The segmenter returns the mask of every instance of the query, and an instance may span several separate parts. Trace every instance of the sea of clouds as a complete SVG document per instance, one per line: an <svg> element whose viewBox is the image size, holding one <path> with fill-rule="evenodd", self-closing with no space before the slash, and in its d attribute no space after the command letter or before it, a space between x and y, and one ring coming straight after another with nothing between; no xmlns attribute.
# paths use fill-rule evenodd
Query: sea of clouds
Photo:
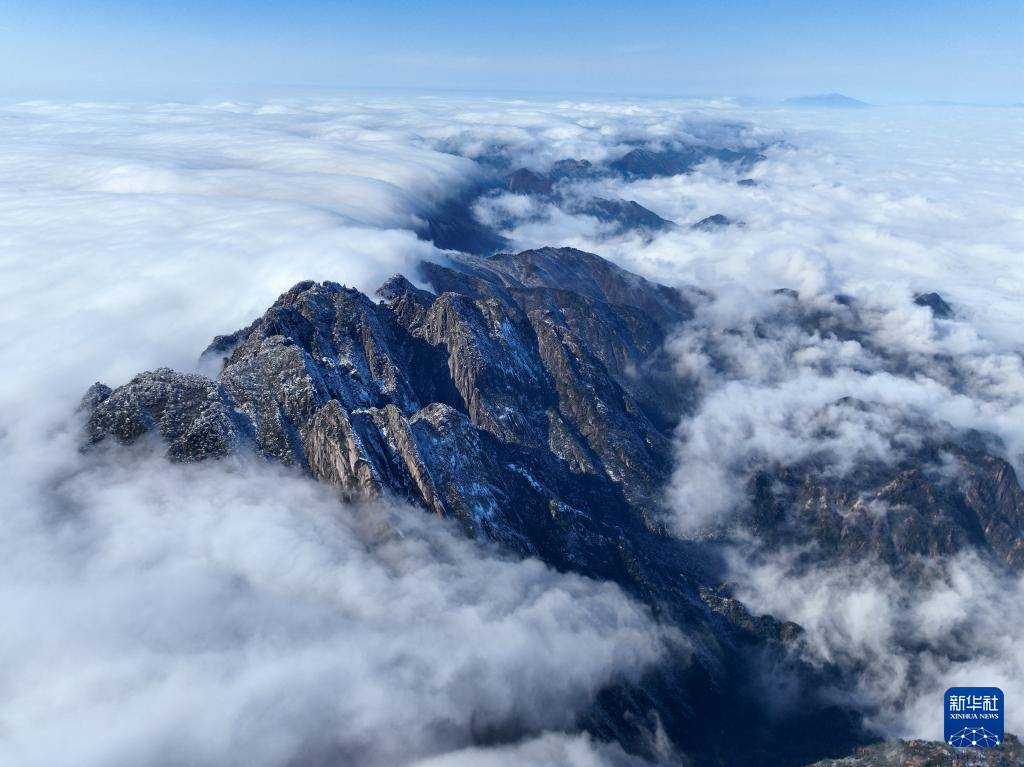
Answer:
<svg viewBox="0 0 1024 767"><path fill-rule="evenodd" d="M168 466L162 458L117 450L63 466L45 485L12 497L0 543L4 629L1 639L0 757L9 764L162 765L406 764L459 751L478 741L542 737L541 746L584 755L600 751L585 738L563 735L600 689L612 681L636 681L650 664L682 646L614 586L554 573L539 561L512 561L482 549L423 512L379 503L350 509L323 486L266 465Z"/></svg>
<svg viewBox="0 0 1024 767"><path fill-rule="evenodd" d="M827 419L836 457L889 457L899 430L893 421L831 406L844 395L997 435L1018 472L1024 455L1024 377L1019 330L1024 320L1024 111L945 107L828 112L745 108L731 102L534 102L409 96L208 104L13 104L0 108L0 357L0 476L6 501L0 533L0 657L0 758L20 765L50 765L73 749L76 764L288 764L337 758L367 764L607 764L626 759L617 749L568 732L602 686L634 678L681 644L615 588L498 557L417 511L384 505L349 509L307 480L261 465L172 466L146 453L78 453L74 405L94 379L114 385L157 365L192 371L211 337L243 326L300 279L332 279L371 291L390 274L445 255L414 233L437 206L480 182L479 159L497 152L539 172L564 157L602 161L624 153L633 141L683 139L772 148L750 174L759 185L738 187L736 170L710 162L691 175L631 182L608 179L580 184L572 193L632 199L683 226L657 235L613 234L596 219L499 194L476 206L481 218L509 222L503 233L517 246L571 245L598 253L648 277L709 291L692 328L672 340L679 377L703 392L700 406L679 428L679 470L670 490L677 533L687 536L727 516L736 503L735 473L756 460L787 460L816 449L814 419ZM1021 633L1019 602L1022 585L973 559L937 564L933 591L912 594L884 573L791 571L785 559L737 563L735 577L750 607L804 625L810 657L887 670L865 675L857 693L882 733L938 738L931 698L953 684L1000 685L1011 699L1024 699L1024 659L1011 647ZM780 287L796 289L810 305L846 293L863 305L873 340L918 362L914 375L895 375L873 350L796 331L764 340L755 328L780 311ZM956 319L937 323L911 297L937 289L955 307ZM686 225L717 212L745 224L714 232L690 231ZM700 338L721 337L729 374L710 364ZM966 377L955 387L931 361L938 355L954 358ZM1024 732L1024 710L1010 710L1008 728ZM965 595L983 597L986 611L970 610Z"/></svg>
<svg viewBox="0 0 1024 767"><path fill-rule="evenodd" d="M5 500L0 537L0 634L0 762L25 765L232 764L516 764L528 759L580 765L629 762L620 749L569 733L601 688L633 680L668 653L686 653L683 643L612 585L555 573L537 561L509 561L417 510L381 503L351 508L312 481L260 463L174 466L146 450L81 453L77 400L92 379L121 382L139 370L167 364L191 371L212 335L244 325L297 280L330 278L370 291L387 277L439 252L413 233L438 202L474 181L474 163L436 149L413 129L408 105L330 106L20 104L0 110L0 291L5 332L0 352L5 371L0 390L0 474Z"/></svg>

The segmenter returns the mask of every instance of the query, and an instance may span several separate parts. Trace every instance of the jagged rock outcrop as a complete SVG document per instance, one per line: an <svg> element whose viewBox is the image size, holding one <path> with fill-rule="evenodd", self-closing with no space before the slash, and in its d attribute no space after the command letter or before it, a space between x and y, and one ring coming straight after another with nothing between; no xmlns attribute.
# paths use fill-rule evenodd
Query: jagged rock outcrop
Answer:
<svg viewBox="0 0 1024 767"><path fill-rule="evenodd" d="M152 432L166 441L170 458L190 462L250 448L270 459L299 467L354 498L394 493L530 554L565 537L563 557L573 557L573 542L593 537L593 528L605 523L653 525L659 491L671 471L670 433L680 414L681 398L658 369L667 333L691 316L691 305L681 293L629 275L601 258L577 251L544 249L486 259L462 256L446 265L423 264L423 276L438 292L429 292L396 275L379 289L380 302L335 283L300 283L280 297L260 319L241 331L216 338L204 354L223 359L217 380L162 369L140 375L115 391L98 385L86 396L90 439L132 442Z"/></svg>
<svg viewBox="0 0 1024 767"><path fill-rule="evenodd" d="M165 368L135 376L128 384L113 391L101 384L92 386L83 399L82 407L92 409L88 424L89 439L95 443L110 435L125 443L133 442L150 433L154 433L166 443L168 456L173 460L188 461L225 456L239 447L242 435L248 424L237 418L221 388L205 377L193 374L181 374Z"/></svg>
<svg viewBox="0 0 1024 767"><path fill-rule="evenodd" d="M704 587L700 589L701 597L710 608L727 619L737 627L759 638L788 643L795 642L804 631L798 624L788 621L782 622L769 615L753 615L747 607L732 595L731 584L724 584L716 588Z"/></svg>

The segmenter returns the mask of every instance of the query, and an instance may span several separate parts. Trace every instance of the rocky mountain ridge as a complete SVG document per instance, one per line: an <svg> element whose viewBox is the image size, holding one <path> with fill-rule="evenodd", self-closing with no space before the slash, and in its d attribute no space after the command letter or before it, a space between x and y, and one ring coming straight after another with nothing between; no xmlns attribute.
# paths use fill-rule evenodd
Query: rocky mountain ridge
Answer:
<svg viewBox="0 0 1024 767"><path fill-rule="evenodd" d="M664 489L675 467L674 430L700 393L673 369L666 344L705 298L700 292L659 286L593 255L564 247L487 257L453 256L446 264L422 263L416 284L398 274L379 287L376 300L337 283L299 282L248 327L216 338L203 355L220 370L215 379L164 369L143 373L116 389L96 383L83 399L90 445L157 439L173 461L199 461L248 451L308 474L356 500L388 495L412 502L517 555L537 556L556 568L616 582L689 638L694 658L673 658L637 688L610 690L580 725L641 754L650 752L649 730L656 724L675 749L701 764L797 764L842 754L870 739L854 710L830 702L828 690L843 684L840 670L807 667L786 648L800 641L801 627L752 614L720 585L725 574L715 540L687 541L669 534L664 527ZM739 523L770 547L808 542L819 557L858 559L870 554L897 565L914 557L976 550L1015 569L1023 564L1024 494L1010 465L977 442L931 437L895 465L867 465L851 475L831 476L811 460L751 471ZM841 297L829 311L803 306L795 293L785 323L852 338L864 338L849 300ZM766 714L765 689L753 681L781 667L818 705ZM700 738L724 716L739 723L734 740ZM929 468L952 453L963 469L956 483ZM872 494L899 510L893 517L870 513L864 500Z"/></svg>

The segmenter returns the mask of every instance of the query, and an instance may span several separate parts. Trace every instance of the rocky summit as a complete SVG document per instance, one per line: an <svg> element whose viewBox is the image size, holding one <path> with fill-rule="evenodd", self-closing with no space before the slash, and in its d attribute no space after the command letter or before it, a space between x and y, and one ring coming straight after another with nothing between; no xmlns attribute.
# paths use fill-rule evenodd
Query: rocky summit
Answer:
<svg viewBox="0 0 1024 767"><path fill-rule="evenodd" d="M535 553L553 531L524 536L526 529L555 527L568 532L611 522L652 528L659 490L671 472L670 434L683 406L682 394L672 386L662 348L671 327L691 317L691 306L683 294L629 275L598 257L575 251L538 250L486 259L465 257L446 265L422 264L422 275L438 292L419 289L402 276L391 277L377 292L379 301L335 283L300 283L283 295L263 316L246 329L216 338L204 354L223 360L216 380L163 369L144 373L113 392L98 384L88 394L90 440L97 442L109 436L128 443L153 430L166 440L169 458L191 462L248 449L303 470L356 499L395 494L527 553Z"/></svg>
<svg viewBox="0 0 1024 767"><path fill-rule="evenodd" d="M249 452L310 475L352 500L393 497L415 504L516 555L538 557L555 568L617 583L687 641L639 685L620 684L602 695L579 726L641 755L684 753L696 764L802 764L845 755L874 739L862 726L859 712L834 690L844 682L840 671L800 661L801 627L752 613L723 584L722 535L686 541L664 529L665 489L676 467L675 426L698 405L699 389L675 372L665 344L691 323L704 294L651 283L594 255L571 249L543 249L487 257L453 256L445 263L422 263L414 282L398 274L379 287L375 299L337 283L302 282L285 293L251 326L214 339L203 356L218 372L215 378L163 369L143 373L115 389L96 383L84 397L88 445L158 440L173 461L200 461ZM972 550L1011 570L1023 564L1024 494L1012 469L982 436L941 433L908 420L906 428L927 434L896 462L864 465L841 476L822 471L815 457L784 465L753 465L740 480L748 499L734 523L770 547L800 541L817 558L863 559L870 556L898 565L909 557ZM780 327L869 343L851 300L839 296L830 309L804 306L794 292L781 291L778 328L757 331L767 341ZM804 704L782 710L768 703L770 678L782 668ZM870 498L886 502L898 512L884 517L867 508ZM952 460L961 466L955 481L932 467ZM730 738L704 736L725 719L733 724ZM650 158L637 155L625 171L646 174ZM521 173L514 182L532 190L539 180ZM715 358L715 338L708 337L705 349ZM852 400L842 407L872 407Z"/></svg>

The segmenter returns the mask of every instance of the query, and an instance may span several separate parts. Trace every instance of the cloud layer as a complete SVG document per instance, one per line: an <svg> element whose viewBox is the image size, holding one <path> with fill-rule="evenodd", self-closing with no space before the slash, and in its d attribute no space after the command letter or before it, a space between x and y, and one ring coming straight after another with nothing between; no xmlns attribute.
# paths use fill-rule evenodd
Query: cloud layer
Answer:
<svg viewBox="0 0 1024 767"><path fill-rule="evenodd" d="M0 755L24 765L54 763L54 744L76 742L80 764L284 764L338 757L365 764L618 763L626 756L612 747L564 732L604 684L638 675L666 651L666 635L615 588L495 557L411 510L382 506L348 509L307 481L260 466L171 467L148 456L78 455L71 416L77 397L97 378L113 384L159 364L194 370L198 353L214 335L241 327L299 279L333 279L371 291L385 276L440 253L413 233L438 202L471 188L487 170L471 160L497 155L540 172L565 156L601 162L638 142L688 138L747 145L784 138L751 173L757 186L738 186L735 170L709 162L690 175L644 181L589 180L573 193L634 200L683 226L651 237L614 233L593 219L513 196L489 198L476 207L518 245L578 245L655 279L706 289L696 320L672 341L677 373L701 395L678 431L679 470L671 491L674 530L685 536L727 518L739 502L735 479L759 461L791 461L826 448L835 472L863 458L891 459L912 439L888 413L911 414L944 429L992 431L1019 472L1024 451L1024 368L1017 329L1024 321L1024 215L1024 114L1003 110L870 111L844 114L747 110L730 103L551 102L411 98L206 105L23 104L0 109L0 317L8 331L0 342L0 478L9 504L0 533L0 608L9 619L0 646L9 663L0 678ZM833 568L798 573L784 557L735 566L741 596L753 607L805 625L809 657L886 671L867 675L857 691L881 731L935 737L927 703L939 687L976 681L1024 694L1024 660L1010 647L1019 630L1013 614L987 606L1021 595L1021 585L972 558L937 564L935 587L923 596L885 575ZM774 288L795 288L803 306L842 314L834 294L852 295L867 340L836 340L791 322L794 301ZM910 298L937 289L955 308L955 319L938 321ZM746 225L701 233L684 225L719 212ZM963 595L981 599L987 609L963 613ZM848 396L879 406L868 411L841 402Z"/></svg>
<svg viewBox="0 0 1024 767"><path fill-rule="evenodd" d="M736 595L753 609L797 622L804 628L802 655L819 664L834 664L852 677L852 690L836 690L836 696L868 712L868 725L884 736L941 739L941 702L944 691L951 686L999 686L1012 701L1024 690L1024 655L1018 642L1024 623L1015 607L1024 599L1024 581L1001 572L969 553L930 565L924 587L911 586L870 562L851 567L823 566L809 570L795 566L785 555L759 560L736 557L732 571L741 587ZM1015 733L1024 730L1024 714L1016 707L1006 707L1006 730Z"/></svg>
<svg viewBox="0 0 1024 767"><path fill-rule="evenodd" d="M735 130L708 126L716 140L738 142L784 138L750 174L756 184L738 185L738 172L710 161L689 175L632 182L605 178L575 185L576 194L635 200L681 227L652 235L616 234L611 226L534 199L505 193L480 202L477 215L500 226L518 248L554 243L599 252L642 274L672 284L693 284L709 292L692 322L671 341L677 373L698 392L696 409L679 425L677 473L669 494L675 529L687 537L728 523L746 502L744 484L753 469L815 460L825 475L843 475L869 461L891 464L914 453L925 439L957 441L973 429L997 437L990 446L1024 477L1024 358L1018 329L1024 320L1023 219L1019 202L1024 191L1024 116L1016 109L875 109L856 114L736 110ZM738 556L732 575L752 609L798 622L807 629L805 652L818 663L832 662L856 679L856 700L881 734L937 738L935 702L951 684L997 684L1018 697L1024 693L1024 659L1011 647L1021 628L1013 610L1024 582L989 562L967 555L932 563L924 591L871 562L850 566L824 562L809 572L797 566L791 552L769 557L762 552L757 568ZM936 290L955 307L953 318L938 318L912 298ZM717 212L743 224L703 233L686 226ZM544 159L524 153L523 164L543 172ZM781 287L797 291L799 298L771 292ZM1024 729L1020 717L1011 719L1010 728ZM687 129L668 119L669 131Z"/></svg>
<svg viewBox="0 0 1024 767"><path fill-rule="evenodd" d="M72 472L46 481L8 513L0 543L3 571L0 606L6 618L0 650L7 660L0 711L0 752L7 763L53 765L73 743L78 764L318 764L333 760L362 764L400 764L474 743L572 727L598 690L610 682L634 679L667 651L670 637L614 586L554 573L537 561L511 561L484 550L418 510L376 504L347 509L324 487L265 465L168 466L162 459L118 451L77 462ZM598 761L590 746L556 741L561 749Z"/></svg>
<svg viewBox="0 0 1024 767"><path fill-rule="evenodd" d="M380 505L349 509L312 482L262 465L171 466L149 455L79 455L75 402L92 379L120 381L137 370L167 364L191 370L211 336L243 325L299 278L330 278L371 290L386 277L438 252L412 232L437 201L475 180L471 161L437 151L411 128L410 110L386 104L307 107L32 105L10 108L1 115L0 250L5 334L0 351L7 373L0 387L0 478L7 501L1 533L5 670L0 681L0 754L11 763L45 766L62 760L73 743L77 764L316 764L331 760L392 765L451 754L454 762L483 759L465 748L526 739L488 754L494 764L541 758L568 764L620 763L622 751L565 733L605 685L634 678L678 643L615 587L553 573L537 561L513 562L478 547L420 511Z"/></svg>

